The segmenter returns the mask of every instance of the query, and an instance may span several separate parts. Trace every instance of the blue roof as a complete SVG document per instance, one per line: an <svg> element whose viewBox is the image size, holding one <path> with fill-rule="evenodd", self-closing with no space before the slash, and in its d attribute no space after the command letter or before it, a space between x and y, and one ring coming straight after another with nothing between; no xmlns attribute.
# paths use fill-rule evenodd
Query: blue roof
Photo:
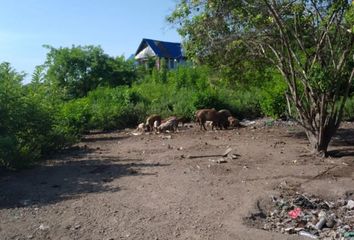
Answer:
<svg viewBox="0 0 354 240"><path fill-rule="evenodd" d="M150 46L157 56L160 57L178 59L184 58L182 51L181 43L168 42L155 40L150 39L146 39L144 38L140 44L135 54L136 55L141 51L148 46Z"/></svg>

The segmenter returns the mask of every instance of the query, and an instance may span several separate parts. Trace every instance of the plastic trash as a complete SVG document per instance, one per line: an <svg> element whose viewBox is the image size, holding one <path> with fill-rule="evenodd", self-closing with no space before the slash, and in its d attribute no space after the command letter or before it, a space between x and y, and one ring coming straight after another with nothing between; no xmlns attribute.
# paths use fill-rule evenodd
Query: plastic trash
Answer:
<svg viewBox="0 0 354 240"><path fill-rule="evenodd" d="M305 231L300 231L299 234L301 236L310 237L308 238L314 239L318 239L318 237L317 236Z"/></svg>
<svg viewBox="0 0 354 240"><path fill-rule="evenodd" d="M354 238L354 231L350 231L352 232L347 232L343 234L343 237L349 239L350 239Z"/></svg>
<svg viewBox="0 0 354 240"><path fill-rule="evenodd" d="M326 218L322 217L324 218L320 218L320 219L315 226L316 226L316 229L321 230L323 228L327 221Z"/></svg>
<svg viewBox="0 0 354 240"><path fill-rule="evenodd" d="M301 208L295 208L295 209L288 212L288 214L292 219L296 219L301 213L301 211L302 213Z"/></svg>

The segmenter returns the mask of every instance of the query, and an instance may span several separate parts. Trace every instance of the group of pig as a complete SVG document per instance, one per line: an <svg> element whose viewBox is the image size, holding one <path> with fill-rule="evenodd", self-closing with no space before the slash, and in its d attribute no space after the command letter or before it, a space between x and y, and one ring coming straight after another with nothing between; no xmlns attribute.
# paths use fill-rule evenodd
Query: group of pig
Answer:
<svg viewBox="0 0 354 240"><path fill-rule="evenodd" d="M217 129L226 129L229 127L239 127L239 120L233 116L232 115L230 111L226 109L224 109L217 111L214 108L210 109L201 109L196 111L195 116L195 120L200 126L201 131L202 129L207 130L205 126L207 122L210 122L212 126L212 129L216 128Z"/></svg>
<svg viewBox="0 0 354 240"><path fill-rule="evenodd" d="M138 131L157 132L166 132L167 130L173 132L177 131L178 126L179 122L183 124L189 121L185 118L181 117L172 116L166 119L162 119L160 115L153 114L155 115L150 115L147 119L145 123L140 123L137 129Z"/></svg>
<svg viewBox="0 0 354 240"><path fill-rule="evenodd" d="M195 112L195 120L200 126L200 130L207 130L205 125L208 123L212 126L212 129L226 129L229 127L239 127L239 120L232 116L231 111L224 109L218 111L213 108L211 109L200 109ZM189 120L184 117L180 117L172 116L166 119L162 119L160 115L155 114L148 117L145 123L139 124L137 130L141 131L154 132L164 132L169 131L176 132L179 124L182 123L182 126Z"/></svg>

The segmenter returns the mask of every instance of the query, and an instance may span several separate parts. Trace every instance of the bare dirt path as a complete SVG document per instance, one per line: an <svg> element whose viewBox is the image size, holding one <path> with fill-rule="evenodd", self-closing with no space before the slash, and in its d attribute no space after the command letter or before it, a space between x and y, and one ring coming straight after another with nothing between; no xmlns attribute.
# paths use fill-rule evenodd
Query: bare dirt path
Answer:
<svg viewBox="0 0 354 240"><path fill-rule="evenodd" d="M231 130L202 132L197 128L186 128L175 134L146 135L134 136L129 134L131 130L119 131L111 133L99 133L87 135L77 146L37 167L15 173L3 173L0 177L0 239L178 239L303 239L300 237L268 232L256 229L244 224L243 218L256 211L256 201L262 198L267 198L277 191L278 184L291 184L304 191L330 198L342 196L347 190L354 190L354 124L346 123L339 131L330 149L333 156L325 159L317 159L308 155L307 141L298 127L285 125L265 127L264 125ZM227 158L227 163L216 163L217 157L189 159L188 155L203 155L222 154L229 146L233 149L231 153L236 155L237 159Z"/></svg>

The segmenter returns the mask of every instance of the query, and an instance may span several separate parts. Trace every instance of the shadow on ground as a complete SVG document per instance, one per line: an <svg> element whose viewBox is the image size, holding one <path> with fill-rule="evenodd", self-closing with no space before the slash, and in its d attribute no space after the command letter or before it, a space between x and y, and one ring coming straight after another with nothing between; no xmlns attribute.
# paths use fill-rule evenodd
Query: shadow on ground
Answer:
<svg viewBox="0 0 354 240"><path fill-rule="evenodd" d="M128 138L128 136L96 136L92 134L86 136L81 139L81 142L89 142L106 141L117 141L122 140Z"/></svg>
<svg viewBox="0 0 354 240"><path fill-rule="evenodd" d="M350 148L344 148L328 151L328 155L331 157L335 158L348 157L354 157L354 147Z"/></svg>
<svg viewBox="0 0 354 240"><path fill-rule="evenodd" d="M289 132L288 131L285 135L285 137L294 138L296 138L300 140L308 141L306 133L302 130L298 129L300 130L297 129L297 130Z"/></svg>
<svg viewBox="0 0 354 240"><path fill-rule="evenodd" d="M85 154L89 152L92 153L92 149L81 150L83 149L73 151L74 156L66 152L60 160L50 165L42 165L31 169L3 174L0 178L0 209L5 208L11 208L35 205L44 205L56 203L64 200L76 198L83 194L106 192L115 192L121 190L115 184L111 184L111 182L121 177L125 176L154 175L154 173L143 173L142 171L146 168L166 166L161 164L155 164L141 163L141 159L120 159L116 157L101 157L94 159L85 158ZM79 154L81 158L77 160L73 159Z"/></svg>
<svg viewBox="0 0 354 240"><path fill-rule="evenodd" d="M354 129L338 129L336 134L333 138L330 145L333 147L337 148L328 152L329 156L336 158L347 157L354 157Z"/></svg>
<svg viewBox="0 0 354 240"><path fill-rule="evenodd" d="M354 129L338 129L336 134L332 140L331 145L334 146L354 146Z"/></svg>
<svg viewBox="0 0 354 240"><path fill-rule="evenodd" d="M330 147L335 148L334 150L328 151L328 155L335 158L348 157L354 156L354 129L342 128L343 129L338 129L330 144ZM287 132L286 137L294 137L300 140L308 141L306 135L304 131L294 131L296 132L288 133Z"/></svg>

